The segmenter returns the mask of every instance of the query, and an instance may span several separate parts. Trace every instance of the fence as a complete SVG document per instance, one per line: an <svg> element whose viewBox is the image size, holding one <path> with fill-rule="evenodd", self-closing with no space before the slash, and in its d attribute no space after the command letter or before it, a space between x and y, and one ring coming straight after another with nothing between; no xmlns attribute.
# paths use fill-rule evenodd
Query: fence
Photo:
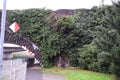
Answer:
<svg viewBox="0 0 120 80"><path fill-rule="evenodd" d="M26 76L26 68L27 62L26 64L25 60L21 59L14 59L12 60L5 60L3 61L2 74L0 77L0 80L25 80Z"/></svg>

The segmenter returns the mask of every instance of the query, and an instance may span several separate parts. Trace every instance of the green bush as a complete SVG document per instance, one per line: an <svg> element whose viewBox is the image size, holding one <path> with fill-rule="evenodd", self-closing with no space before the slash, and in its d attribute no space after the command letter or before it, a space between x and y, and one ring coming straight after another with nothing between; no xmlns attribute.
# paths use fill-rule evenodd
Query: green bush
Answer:
<svg viewBox="0 0 120 80"><path fill-rule="evenodd" d="M79 66L84 69L92 69L92 67L95 63L96 61L97 63L97 50L95 46L90 45L87 45L83 46L83 48L80 48L79 51L79 60L78 58L79 62Z"/></svg>
<svg viewBox="0 0 120 80"><path fill-rule="evenodd" d="M109 54L111 53L103 52L100 53L99 49L97 49L97 47L91 44L90 45L86 45L82 48L78 50L81 51L79 53L79 57L78 62L79 60L79 65L81 68L94 71L99 72L111 73L110 69L111 65L111 61L107 59L111 57Z"/></svg>
<svg viewBox="0 0 120 80"><path fill-rule="evenodd" d="M112 58L111 63L112 63L111 70L117 77L118 78L120 79L120 65L119 67L120 61L120 46L114 46L112 50L111 51L111 60Z"/></svg>

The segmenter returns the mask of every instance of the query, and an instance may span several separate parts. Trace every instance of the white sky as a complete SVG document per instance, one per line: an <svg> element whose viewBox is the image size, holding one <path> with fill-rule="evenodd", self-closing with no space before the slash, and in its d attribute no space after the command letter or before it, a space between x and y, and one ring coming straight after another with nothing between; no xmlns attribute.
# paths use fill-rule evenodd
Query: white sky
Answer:
<svg viewBox="0 0 120 80"><path fill-rule="evenodd" d="M70 9L85 8L90 8L94 6L99 6L100 5L100 1L102 0L7 0L7 9L13 9L11 10L16 9L21 9L36 8L43 8L55 10L60 9ZM112 4L111 1L112 0L105 0L105 2L104 3L109 5ZM0 9L2 9L2 6L3 0L0 0Z"/></svg>

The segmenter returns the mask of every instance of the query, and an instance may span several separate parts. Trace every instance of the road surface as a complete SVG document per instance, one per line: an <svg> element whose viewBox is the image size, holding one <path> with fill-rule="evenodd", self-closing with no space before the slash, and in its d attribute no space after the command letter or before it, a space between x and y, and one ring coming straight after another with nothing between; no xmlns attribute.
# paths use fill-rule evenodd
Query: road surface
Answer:
<svg viewBox="0 0 120 80"><path fill-rule="evenodd" d="M27 72L26 76L26 80L43 80L42 75L42 71L41 73L40 69L28 69Z"/></svg>
<svg viewBox="0 0 120 80"><path fill-rule="evenodd" d="M33 68L29 68L27 69L26 80L68 80L62 75L55 74L47 73L42 73L40 67L31 67Z"/></svg>

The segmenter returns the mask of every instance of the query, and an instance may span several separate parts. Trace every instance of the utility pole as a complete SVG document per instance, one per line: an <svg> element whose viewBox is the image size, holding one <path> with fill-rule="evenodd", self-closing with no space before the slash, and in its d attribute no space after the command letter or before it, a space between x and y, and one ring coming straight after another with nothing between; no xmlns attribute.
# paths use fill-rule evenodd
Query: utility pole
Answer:
<svg viewBox="0 0 120 80"><path fill-rule="evenodd" d="M1 28L0 41L0 77L2 72L2 67L3 55L3 51L4 45L3 47L4 43L4 38L5 30L6 16L6 0L3 0L3 6L2 13L1 24Z"/></svg>

